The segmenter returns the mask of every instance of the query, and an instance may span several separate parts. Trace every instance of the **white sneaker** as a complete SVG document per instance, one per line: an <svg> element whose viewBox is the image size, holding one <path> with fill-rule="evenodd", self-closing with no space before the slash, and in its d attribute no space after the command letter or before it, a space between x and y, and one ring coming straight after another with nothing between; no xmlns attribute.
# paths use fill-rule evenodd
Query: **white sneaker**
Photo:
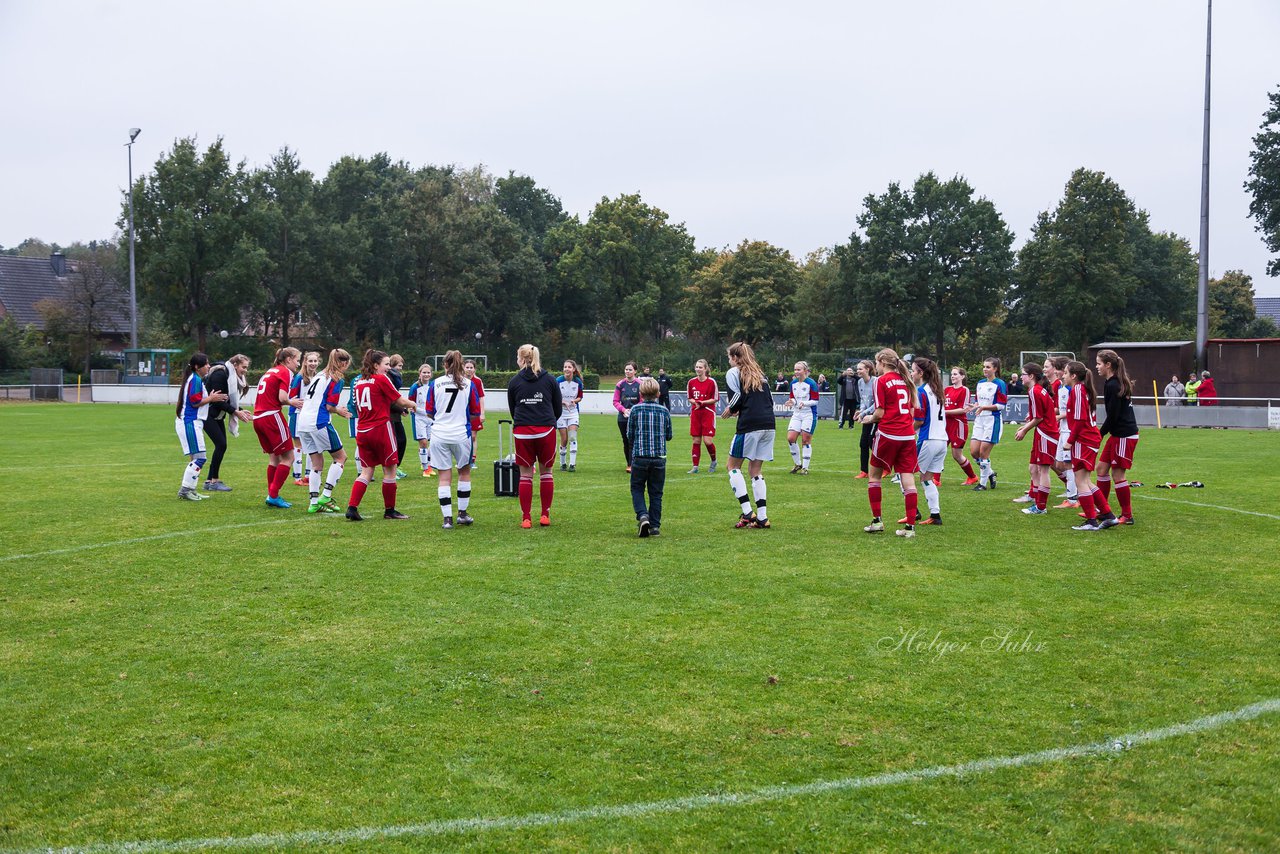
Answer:
<svg viewBox="0 0 1280 854"><path fill-rule="evenodd" d="M884 525L882 521L876 521L864 527L864 532L869 533L876 533L884 531Z"/></svg>
<svg viewBox="0 0 1280 854"><path fill-rule="evenodd" d="M1012 499L1012 503L1025 504L1034 503L1035 499L1029 494L1024 494L1020 496Z"/></svg>
<svg viewBox="0 0 1280 854"><path fill-rule="evenodd" d="M183 487L178 492L177 496L180 500L193 501L199 501L206 498L194 489Z"/></svg>
<svg viewBox="0 0 1280 854"><path fill-rule="evenodd" d="M905 528L896 530L895 534L900 537L909 538L914 538L916 535L913 526L909 526Z"/></svg>

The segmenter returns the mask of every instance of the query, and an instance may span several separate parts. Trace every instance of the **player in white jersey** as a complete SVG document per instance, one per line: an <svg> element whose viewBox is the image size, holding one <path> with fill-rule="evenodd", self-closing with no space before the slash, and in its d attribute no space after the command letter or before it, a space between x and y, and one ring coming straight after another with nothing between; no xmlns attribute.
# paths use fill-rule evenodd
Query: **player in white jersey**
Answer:
<svg viewBox="0 0 1280 854"><path fill-rule="evenodd" d="M326 368L308 381L301 389L300 393L303 403L297 414L297 436L303 453L307 455L310 463L307 476L310 496L309 513L341 512L341 508L331 496L342 475L347 457L338 433L332 422L333 413L349 418L351 413L340 404L346 370L350 365L351 355L340 347L330 352ZM331 454L332 462L322 484L321 474L325 453Z"/></svg>
<svg viewBox="0 0 1280 854"><path fill-rule="evenodd" d="M789 423L787 436L789 448L794 465L790 473L808 475L812 453L811 443L817 420L817 409L820 396L817 383L811 378L808 362L800 361L794 364L794 377L790 385L790 396L786 405L794 411Z"/></svg>
<svg viewBox="0 0 1280 854"><path fill-rule="evenodd" d="M197 489L199 474L206 460L203 436L203 424L207 417L209 404L226 402L227 394L223 392L207 393L202 380L210 371L209 359L205 353L198 352L193 355L185 369L176 409L175 427L183 452L189 459L177 497L182 500L198 501L208 497L199 493Z"/></svg>
<svg viewBox="0 0 1280 854"><path fill-rule="evenodd" d="M1007 403L1007 387L1000 375L1000 358L990 357L983 361L983 379L976 384L974 401L969 410L973 414L970 453L979 462L979 482L974 488L975 492L996 488L996 475L990 461L992 449L1000 440L1003 422L1002 415Z"/></svg>
<svg viewBox="0 0 1280 854"><path fill-rule="evenodd" d="M415 403L415 408L411 413L411 425L414 440L418 442L419 448L418 453L423 477L433 477L436 473L430 463L429 448L431 438L432 422L425 414L425 409L428 387L431 383L433 371L430 365L424 364L419 367L418 378L410 387L406 397Z"/></svg>
<svg viewBox="0 0 1280 854"><path fill-rule="evenodd" d="M923 519L917 524L926 525L937 525L942 523L940 511L940 497L936 480L943 470L948 450L948 437L945 410L945 396L939 368L933 360L923 357L917 357L913 361L911 372L913 382L917 387L917 410L915 420L917 431L917 469L922 475L923 488L930 514L928 519Z"/></svg>
<svg viewBox="0 0 1280 854"><path fill-rule="evenodd" d="M444 357L444 372L427 387L424 416L433 420L429 462L439 475L438 496L443 517L443 526L446 530L454 528L451 490L452 472L456 465L458 472L458 501L457 524L469 525L475 520L467 513L471 494L471 469L473 457L473 419L478 418L482 410L478 388L465 374L461 352L451 349Z"/></svg>
<svg viewBox="0 0 1280 854"><path fill-rule="evenodd" d="M1069 360L1064 355L1046 358L1043 366L1046 379L1050 380L1052 396L1056 404L1058 424L1059 440L1052 469L1064 484L1065 492L1062 503L1056 505L1056 509L1070 509L1079 507L1079 503L1075 481L1072 474L1071 453L1069 438L1070 429L1066 418L1070 389L1066 384L1064 374Z"/></svg>
<svg viewBox="0 0 1280 854"><path fill-rule="evenodd" d="M576 471L576 459L578 447L578 432L580 416L579 405L583 397L584 387L577 363L571 359L564 362L562 376L557 378L562 398L562 413L556 424L558 434L560 466L561 471Z"/></svg>

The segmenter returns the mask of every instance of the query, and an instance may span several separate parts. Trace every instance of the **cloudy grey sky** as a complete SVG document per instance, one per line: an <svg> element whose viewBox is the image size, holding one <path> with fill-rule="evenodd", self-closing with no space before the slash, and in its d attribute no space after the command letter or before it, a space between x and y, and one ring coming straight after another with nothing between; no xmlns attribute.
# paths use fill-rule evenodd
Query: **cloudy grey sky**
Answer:
<svg viewBox="0 0 1280 854"><path fill-rule="evenodd" d="M1205 0L898 0L894 2L443 2L222 0L215 2L0 0L0 78L5 84L0 154L0 244L11 246L30 236L61 243L111 236L127 174L125 143L130 126L144 128L134 150L134 174L147 170L180 137L195 135L205 144L222 135L231 154L259 166L286 143L320 176L337 157L385 152L416 165L450 163L528 174L584 219L599 198L633 191L686 225L701 247L761 238L800 253L847 240L864 197L927 171L964 176L999 208L1021 245L1039 211L1054 207L1073 168L1106 171L1150 214L1153 226L1198 241ZM1239 267L1252 275L1259 295L1280 295L1280 280L1265 277L1267 253L1248 216L1247 159L1270 92L1280 86L1280 4L1273 0L1220 0L1215 9L1211 274Z"/></svg>

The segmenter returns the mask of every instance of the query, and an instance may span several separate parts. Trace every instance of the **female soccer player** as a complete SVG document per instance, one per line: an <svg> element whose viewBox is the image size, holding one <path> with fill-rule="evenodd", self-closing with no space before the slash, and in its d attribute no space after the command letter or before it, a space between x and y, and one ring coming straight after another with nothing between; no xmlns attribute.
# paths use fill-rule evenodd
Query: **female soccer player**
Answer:
<svg viewBox="0 0 1280 854"><path fill-rule="evenodd" d="M1107 437L1097 466L1097 483L1104 497L1108 498L1113 479L1117 498L1121 507L1120 524L1134 525L1130 488L1127 478L1139 438L1139 432L1131 402L1132 384L1122 357L1113 350L1103 349L1096 355L1096 369L1104 381L1104 419L1099 435ZM1203 406L1204 390L1203 385L1200 390Z"/></svg>
<svg viewBox="0 0 1280 854"><path fill-rule="evenodd" d="M868 533L884 532L881 516L881 481L884 474L891 470L899 473L905 502L905 527L894 532L900 537L915 537L914 522L918 515L918 496L915 485L914 473L917 469L916 440L914 429L912 389L904 378L908 373L906 366L892 349L884 348L876 354L875 364L878 375L873 390L874 411L863 418L863 424L877 424L877 430L871 453L868 492L873 521L863 529Z"/></svg>
<svg viewBox="0 0 1280 854"><path fill-rule="evenodd" d="M871 451L878 425L873 421L869 421L865 419L875 411L874 393L875 383L874 375L875 367L871 360L861 360L856 368L858 396L858 404L857 419L861 425L860 446L860 470L854 479L867 479Z"/></svg>
<svg viewBox="0 0 1280 854"><path fill-rule="evenodd" d="M224 392L228 399L210 406L209 416L204 423L204 431L214 445L203 488L207 492L229 492L233 489L220 479L220 468L227 449L227 425L236 436L239 423L252 421L250 414L240 408L240 399L248 390L245 377L250 361L246 355L236 354L224 363L212 364L202 381L209 392Z"/></svg>
<svg viewBox="0 0 1280 854"><path fill-rule="evenodd" d="M944 391L947 435L952 457L965 473L966 477L963 485L970 486L977 484L978 480L970 462L963 454L963 449L967 443L969 430L968 411L972 395L965 384L967 375L963 368L955 367L950 370L950 384Z"/></svg>
<svg viewBox="0 0 1280 854"><path fill-rule="evenodd" d="M484 385L481 379L476 373L476 365L473 359L466 359L463 364L465 374L472 385L476 388L478 396L481 401L481 410L479 415L471 418L472 444L472 462L474 465L478 444L478 433L484 429L485 423L485 414L483 404L485 393Z"/></svg>
<svg viewBox="0 0 1280 854"><path fill-rule="evenodd" d="M983 361L984 379L977 383L974 401L970 404L969 411L974 414L970 447L971 456L979 462L979 482L974 488L975 492L996 488L996 474L991 466L990 457L993 447L999 443L1002 429L1002 414L1007 403L1007 387L1000 375L1001 361L996 357L990 357Z"/></svg>
<svg viewBox="0 0 1280 854"><path fill-rule="evenodd" d="M746 342L735 342L726 351L731 366L726 376L728 403L722 415L726 417L737 416L737 427L731 445L728 467L729 484L741 507L741 515L734 527L771 529L767 508L767 489L762 467L764 462L772 461L776 427L772 394L752 348ZM755 507L754 513L747 493L747 485L741 470L743 460L747 461Z"/></svg>
<svg viewBox="0 0 1280 854"><path fill-rule="evenodd" d="M811 443L817 420L817 410L820 394L817 383L811 378L808 362L800 361L793 366L793 379L790 384L790 395L786 406L794 410L788 426L787 438L794 465L791 474L808 475L812 454Z"/></svg>
<svg viewBox="0 0 1280 854"><path fill-rule="evenodd" d="M618 413L617 424L622 439L627 473L631 472L632 454L631 444L628 438L627 419L630 409L640 401L639 381L636 372L636 366L634 362L627 362L624 366L624 378L616 384L613 399L613 406Z"/></svg>
<svg viewBox="0 0 1280 854"><path fill-rule="evenodd" d="M556 424L558 434L560 467L561 471L576 472L576 459L578 447L579 406L584 394L584 387L577 364L573 359L567 359L563 364L561 376L557 378L561 393L562 405L562 413Z"/></svg>
<svg viewBox="0 0 1280 854"><path fill-rule="evenodd" d="M699 359L695 364L695 377L689 380L686 387L686 394L690 408L690 434L692 438L692 467L688 473L693 474L698 473L702 448L706 448L710 461L708 472L713 474L717 468L716 449L713 441L716 430L716 410L718 406L719 392L716 380L709 376L709 365L705 359Z"/></svg>
<svg viewBox="0 0 1280 854"><path fill-rule="evenodd" d="M1055 509L1072 509L1080 507L1071 462L1071 446L1066 415L1068 404L1069 390L1065 382L1066 367L1069 361L1065 356L1046 357L1043 367L1044 373L1049 382L1050 398L1055 402L1059 437L1052 470L1065 486L1065 494L1062 502L1055 506Z"/></svg>
<svg viewBox="0 0 1280 854"><path fill-rule="evenodd" d="M520 370L510 381L507 392L509 410L512 415L516 463L520 473L518 492L522 515L521 528L532 528L531 514L533 469L536 462L539 471L541 512L539 523L544 527L550 525L549 513L554 495L554 477L552 468L555 451L555 426L563 411L559 385L541 366L539 348L526 343L517 350L516 362Z"/></svg>
<svg viewBox="0 0 1280 854"><path fill-rule="evenodd" d="M1028 418L1015 434L1015 440L1020 441L1030 432L1033 436L1029 464L1032 506L1022 508L1022 513L1030 515L1042 515L1047 513L1047 502L1050 492L1051 472L1058 445L1058 433L1056 411L1056 404L1052 399L1042 366L1034 363L1026 363L1020 378L1028 392Z"/></svg>
<svg viewBox="0 0 1280 854"><path fill-rule="evenodd" d="M424 404L424 417L432 420L430 458L431 467L439 473L438 494L445 530L453 530L455 519L452 504L451 485L453 468L457 468L458 474L456 523L460 525L469 526L475 521L468 512L471 491L473 420L481 414L482 409L478 387L466 374L461 353L455 349L445 353L443 374L418 393Z"/></svg>
<svg viewBox="0 0 1280 854"><path fill-rule="evenodd" d="M272 507L286 509L292 505L280 497L280 490L289 476L294 456L294 449L289 428L281 413L281 405L302 406L302 400L288 396L293 370L298 368L301 352L292 346L277 350L274 366L262 376L257 386L253 418L254 428L263 451L269 458L267 473L268 496L265 503Z"/></svg>
<svg viewBox="0 0 1280 854"><path fill-rule="evenodd" d="M1095 531L1115 526L1119 522L1111 511L1106 497L1090 481L1089 474L1095 468L1101 439L1096 423L1096 402L1092 372L1081 362L1073 360L1066 365L1065 383L1069 390L1067 416L1072 467L1081 506L1086 520L1072 529L1080 531Z"/></svg>
<svg viewBox="0 0 1280 854"><path fill-rule="evenodd" d="M929 517L920 521L921 525L940 525L942 521L940 510L940 498L936 480L940 477L947 456L949 419L946 414L944 401L945 397L939 368L933 360L923 357L916 357L911 368L912 380L917 389L918 403L914 420L917 433L916 448L917 464L916 471L922 475L923 488L930 513ZM905 518L898 524L910 524L910 520Z"/></svg>
<svg viewBox="0 0 1280 854"><path fill-rule="evenodd" d="M425 405L429 387L432 381L432 367L427 364L422 364L419 369L417 379L410 387L407 398L415 403L415 408L411 413L411 425L414 439L419 445L418 454L423 478L434 476L435 472L430 463L429 448L431 439L432 423L425 413Z"/></svg>
<svg viewBox="0 0 1280 854"><path fill-rule="evenodd" d="M304 386L302 392L303 405L297 418L297 429L302 451L309 456L308 484L310 497L307 513L341 512L331 495L342 475L347 457L339 436L332 423L332 414L349 417L351 412L340 404L345 374L351 362L351 354L340 348L330 352L325 370L319 373ZM322 484L324 453L330 453L332 462Z"/></svg>
<svg viewBox="0 0 1280 854"><path fill-rule="evenodd" d="M363 521L357 508L373 478L374 466L382 466L382 491L384 503L384 519L399 520L410 518L395 508L397 485L397 460L396 437L391 421L392 408L405 411L415 408L413 402L402 396L387 375L390 368L390 357L383 351L372 349L365 352L362 364L361 377L352 388L358 416L357 442L361 470L352 488L345 517L352 521Z"/></svg>
<svg viewBox="0 0 1280 854"><path fill-rule="evenodd" d="M403 479L408 475L400 468L407 450L407 435L403 422L403 411L393 410L390 417L390 423L394 432L396 443L396 460L397 466L396 473L397 479ZM390 354L389 359L389 367L386 374L399 395L404 387L403 377L404 359L400 354Z"/></svg>
<svg viewBox="0 0 1280 854"><path fill-rule="evenodd" d="M183 452L189 458L177 496L181 500L198 501L208 497L199 493L196 489L200 472L206 462L203 429L210 405L225 402L228 398L224 392L206 393L202 380L208 374L210 367L207 355L197 351L184 369L181 389L176 407L175 427Z"/></svg>
<svg viewBox="0 0 1280 854"><path fill-rule="evenodd" d="M300 408L291 405L289 411L289 427L292 435L295 453L292 465L292 474L295 485L308 485L310 472L308 455L302 450L298 432L297 418ZM289 391L290 398L298 399L302 398L302 391L311 383L319 369L320 353L316 351L309 351L303 355L299 372L293 376Z"/></svg>

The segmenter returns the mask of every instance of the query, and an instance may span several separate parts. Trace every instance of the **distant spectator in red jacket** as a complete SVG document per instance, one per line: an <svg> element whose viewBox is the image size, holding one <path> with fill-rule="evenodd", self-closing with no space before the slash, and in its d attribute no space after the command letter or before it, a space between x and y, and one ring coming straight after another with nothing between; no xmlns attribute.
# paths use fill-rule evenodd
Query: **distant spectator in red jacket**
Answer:
<svg viewBox="0 0 1280 854"><path fill-rule="evenodd" d="M1214 381L1210 376L1210 372L1206 370L1202 372L1201 376L1202 380L1197 393L1200 406L1212 406L1217 405L1218 398Z"/></svg>

